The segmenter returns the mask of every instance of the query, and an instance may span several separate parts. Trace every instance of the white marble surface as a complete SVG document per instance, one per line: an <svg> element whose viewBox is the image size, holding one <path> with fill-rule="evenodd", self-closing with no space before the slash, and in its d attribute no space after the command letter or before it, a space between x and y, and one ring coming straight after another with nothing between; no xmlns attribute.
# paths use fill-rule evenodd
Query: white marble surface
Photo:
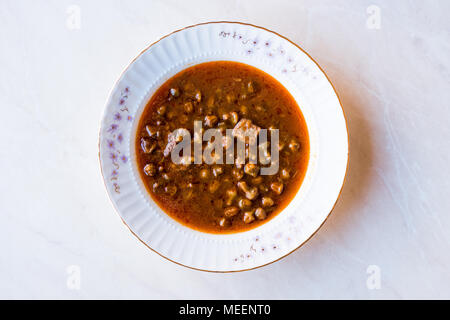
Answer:
<svg viewBox="0 0 450 320"><path fill-rule="evenodd" d="M450 26L448 1L365 0L287 1L27 1L0 2L0 135L2 139L0 200L0 298L229 298L233 299L326 298L450 298L450 128ZM116 79L129 62L149 44L165 34L187 25L214 20L244 21L272 29L296 42L309 52L327 72L339 93L347 116L350 138L350 160L348 176L341 198L329 220L307 244L286 258L267 267L244 273L215 274L189 270L167 261L146 248L123 225L109 201L101 178L97 154L97 138L103 106ZM380 289L370 289L367 270L370 265L379 266ZM80 287L70 281L76 275L69 266L76 266L80 272ZM376 15L370 5L380 9L380 24L377 30ZM80 10L80 25L77 24L76 10Z"/></svg>

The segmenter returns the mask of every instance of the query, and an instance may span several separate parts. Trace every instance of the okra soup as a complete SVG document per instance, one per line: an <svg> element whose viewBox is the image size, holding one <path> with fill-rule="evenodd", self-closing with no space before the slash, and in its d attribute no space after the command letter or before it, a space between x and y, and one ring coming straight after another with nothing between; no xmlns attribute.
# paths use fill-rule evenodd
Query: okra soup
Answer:
<svg viewBox="0 0 450 320"><path fill-rule="evenodd" d="M275 79L261 70L245 64L228 61L216 61L195 65L178 73L163 84L154 94L145 107L139 121L135 141L137 165L142 180L149 194L165 213L183 225L202 232L215 233L232 233L245 231L263 224L281 212L293 198L299 189L307 169L309 157L309 139L306 123L298 105L289 92Z"/></svg>

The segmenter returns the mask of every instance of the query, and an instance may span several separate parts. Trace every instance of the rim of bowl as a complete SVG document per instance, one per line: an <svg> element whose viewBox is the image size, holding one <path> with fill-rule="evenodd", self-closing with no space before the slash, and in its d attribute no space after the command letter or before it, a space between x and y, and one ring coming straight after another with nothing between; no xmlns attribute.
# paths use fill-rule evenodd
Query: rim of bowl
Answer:
<svg viewBox="0 0 450 320"><path fill-rule="evenodd" d="M298 246L286 254L272 261L255 267L236 270L223 271L209 270L192 267L172 260L152 248L141 239L138 235L134 233L122 217L121 217L108 192L107 193L109 199L113 206L114 210L128 230L142 243L149 249L167 260L180 266L188 268L193 270L214 273L233 273L253 270L264 267L281 260L299 249L311 239L322 227L328 219L335 208L339 199L340 199L347 177L349 162L349 150L350 150L347 118L340 98L335 87L326 73L322 68L312 57L312 56L301 47L286 37L272 30L249 23L234 21L210 21L187 26L171 32L161 37L144 48L133 60L129 62L127 66L120 74L110 91L102 113L101 119L104 118L109 98L116 87L122 76L141 55L154 45L169 36L181 31L202 25L223 23L232 24L238 24L252 27L264 30L284 39L296 47L301 51L308 56L325 76L333 89L339 102L344 119L346 129L347 143L347 160L345 173L338 196L330 211L324 220L316 230L304 241ZM98 138L98 156L101 174L103 182L106 188L106 184L101 164L100 151L100 143L102 127L102 123L100 123Z"/></svg>

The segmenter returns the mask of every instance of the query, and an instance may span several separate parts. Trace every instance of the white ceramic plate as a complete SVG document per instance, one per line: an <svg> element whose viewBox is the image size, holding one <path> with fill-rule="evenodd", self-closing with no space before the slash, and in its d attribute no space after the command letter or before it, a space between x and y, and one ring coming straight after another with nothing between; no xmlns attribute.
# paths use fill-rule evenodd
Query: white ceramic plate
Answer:
<svg viewBox="0 0 450 320"><path fill-rule="evenodd" d="M174 32L151 45L132 62L115 85L107 102L101 125L99 143L101 168L107 190L115 208L126 225L142 242L165 258L182 265L200 270L221 272L247 270L268 264L283 257L302 245L318 230L333 209L341 190L346 172L348 156L348 139L345 118L338 98L330 82L317 64L299 47L285 38L271 31L251 25L231 22L212 22L193 26ZM295 98L306 120L310 138L310 159L304 181L297 195L282 212L265 224L249 231L233 234L222 235L203 233L181 225L163 212L154 202L146 191L138 173L135 159L134 140L138 120L147 102L160 85L180 71L195 64L216 60L230 60L248 64L267 72L283 84Z"/></svg>

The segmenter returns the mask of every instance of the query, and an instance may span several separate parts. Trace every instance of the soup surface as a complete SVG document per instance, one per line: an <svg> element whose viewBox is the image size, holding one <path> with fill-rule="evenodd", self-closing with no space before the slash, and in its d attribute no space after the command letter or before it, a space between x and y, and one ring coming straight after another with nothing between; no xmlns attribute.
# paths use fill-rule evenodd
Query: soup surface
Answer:
<svg viewBox="0 0 450 320"><path fill-rule="evenodd" d="M212 233L228 233L245 231L266 222L286 207L298 191L306 172L309 156L309 139L306 124L300 109L292 96L278 81L261 70L245 64L228 61L216 61L196 65L182 71L171 78L160 87L147 104L139 121L135 142L138 166L142 180L151 196L164 212L182 224L200 231ZM173 162L171 154L176 145L186 138L174 133L175 129L185 129L193 139L188 142L192 152L195 141L200 144L202 152L217 139L213 138L206 141L194 133L194 120L202 125L201 134L211 127L224 134L220 142L224 150L223 165L213 151L213 163L194 161L194 151L189 155L179 154L184 161ZM258 144L258 163L250 163L249 158L255 159L249 151L250 137L239 136L240 132L261 132L267 129L268 144L264 145ZM245 162L225 163L225 150L236 150L240 138L245 148ZM263 169L273 165L279 169L272 174L262 174ZM278 129L279 141L273 140L275 129ZM232 136L225 136L225 132L230 132Z"/></svg>

